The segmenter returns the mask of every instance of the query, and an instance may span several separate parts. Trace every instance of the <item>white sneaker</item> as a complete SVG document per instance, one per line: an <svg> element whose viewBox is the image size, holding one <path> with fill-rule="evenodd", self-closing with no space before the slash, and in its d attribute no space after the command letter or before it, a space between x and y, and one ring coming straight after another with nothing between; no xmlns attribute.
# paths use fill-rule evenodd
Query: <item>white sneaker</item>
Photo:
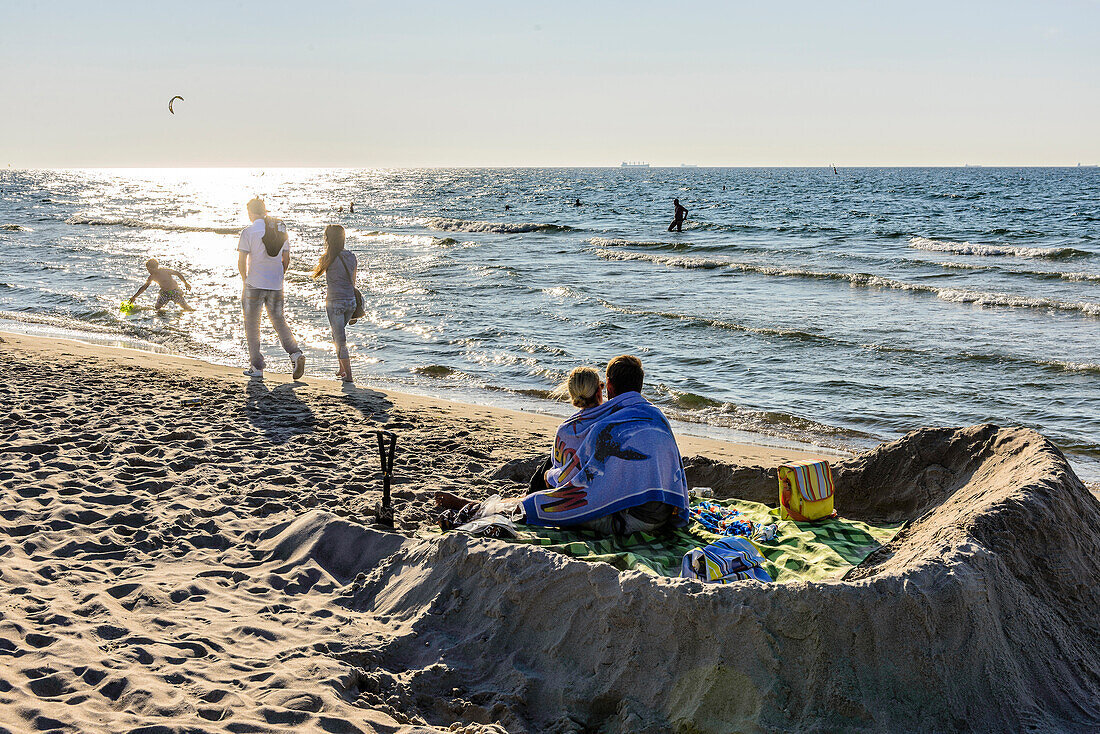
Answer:
<svg viewBox="0 0 1100 734"><path fill-rule="evenodd" d="M263 379L263 370L250 366L249 368L243 371L243 374L249 377Z"/></svg>
<svg viewBox="0 0 1100 734"><path fill-rule="evenodd" d="M293 367L293 372L292 376L294 380L298 380L303 376L306 362L305 355L299 351L296 355L292 355L290 359Z"/></svg>

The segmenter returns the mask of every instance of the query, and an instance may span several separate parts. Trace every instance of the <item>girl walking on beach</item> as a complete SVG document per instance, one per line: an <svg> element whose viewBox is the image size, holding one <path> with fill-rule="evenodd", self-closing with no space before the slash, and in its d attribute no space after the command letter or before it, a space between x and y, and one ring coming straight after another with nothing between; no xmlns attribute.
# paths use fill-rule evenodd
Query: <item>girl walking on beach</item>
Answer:
<svg viewBox="0 0 1100 734"><path fill-rule="evenodd" d="M345 248L345 228L339 225L327 225L324 234L326 249L312 274L315 279L324 274L326 278L326 313L331 327L339 364L336 376L346 383L353 382L349 352L347 348L345 327L351 321L356 310L355 286L357 270L357 257Z"/></svg>

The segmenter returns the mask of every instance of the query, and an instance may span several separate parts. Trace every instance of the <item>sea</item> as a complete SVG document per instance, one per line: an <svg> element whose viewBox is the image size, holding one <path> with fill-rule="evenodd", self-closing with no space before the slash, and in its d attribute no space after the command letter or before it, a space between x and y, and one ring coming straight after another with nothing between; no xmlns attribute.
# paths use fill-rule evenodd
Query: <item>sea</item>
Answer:
<svg viewBox="0 0 1100 734"><path fill-rule="evenodd" d="M575 365L603 365L616 354L633 353L645 363L647 394L688 432L772 445L810 445L837 452L858 450L923 426L959 426L986 422L1037 429L1061 447L1085 481L1100 482L1100 169L1096 168L656 168L0 170L0 328L181 354L242 367L246 361L235 250L247 200L258 194L289 227L293 260L286 280L287 318L309 358L309 375L331 377L336 365L323 305L324 285L309 275L321 252L324 225L342 224L358 260L367 316L347 331L359 381L409 392L556 414L570 411L550 394ZM119 307L144 281L150 256L189 275L194 313L151 311L156 287L128 314ZM291 369L268 326L264 329L270 371ZM668 232L674 196L690 211L682 232Z"/></svg>

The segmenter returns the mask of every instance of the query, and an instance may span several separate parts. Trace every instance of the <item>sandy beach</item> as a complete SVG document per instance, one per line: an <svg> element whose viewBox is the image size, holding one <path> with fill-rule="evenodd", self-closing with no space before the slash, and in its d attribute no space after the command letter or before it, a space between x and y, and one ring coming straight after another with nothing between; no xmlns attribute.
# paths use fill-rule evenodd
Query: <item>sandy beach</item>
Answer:
<svg viewBox="0 0 1100 734"><path fill-rule="evenodd" d="M1094 613L1100 581L1100 504L1073 475L1060 452L1034 432L990 426L923 430L836 465L839 508L844 516L905 524L895 537L840 579L717 587L577 560L551 550L458 534L427 535L433 490L510 494L545 450L554 418L275 375L251 383L235 370L170 356L4 333L0 349L0 397L10 414L0 437L0 589L4 603L0 620L0 713L5 731L326 732L601 732L849 730L1081 730L1100 723L1095 662L1100 639ZM684 437L691 482L714 484L718 496L768 501L775 485L764 469L797 453ZM380 484L374 430L383 426L400 434L394 486L400 533L369 527ZM989 709L997 697L1016 705Z"/></svg>
<svg viewBox="0 0 1100 734"><path fill-rule="evenodd" d="M378 641L403 631L403 620L352 611L335 602L347 578L270 564L271 538L312 511L368 525L382 486L374 430L383 427L400 435L393 488L400 528L408 534L433 522L431 492L444 488L478 497L519 492L521 481L549 448L557 418L356 387L272 373L262 382L251 382L237 370L167 355L4 333L0 347L0 400L10 414L0 435L0 486L4 499L0 586L6 601L0 628L0 651L7 671L0 699L4 723L22 729L125 731L148 723L236 731L281 730L302 723L324 731L397 731L409 719L404 704L388 705L382 681L367 685L369 702L349 700L347 692ZM769 466L808 454L683 436L682 451L728 464ZM361 563L349 577L371 568L352 552L347 563ZM401 536L383 536L383 546L396 548ZM482 712L466 714L466 721L494 718Z"/></svg>

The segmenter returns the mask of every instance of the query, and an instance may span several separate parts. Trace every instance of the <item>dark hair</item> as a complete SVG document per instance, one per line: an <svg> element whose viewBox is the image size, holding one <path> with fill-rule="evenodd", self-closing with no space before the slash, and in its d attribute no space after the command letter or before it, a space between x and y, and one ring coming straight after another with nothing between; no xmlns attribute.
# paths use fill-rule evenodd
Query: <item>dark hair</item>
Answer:
<svg viewBox="0 0 1100 734"><path fill-rule="evenodd" d="M267 213L265 202L260 197L255 197L247 203L247 211L251 214L256 214L263 215Z"/></svg>
<svg viewBox="0 0 1100 734"><path fill-rule="evenodd" d="M641 392L644 378L644 373L641 362L637 357L630 355L621 355L612 359L608 364L606 370L606 380L614 389L617 396L627 392Z"/></svg>
<svg viewBox="0 0 1100 734"><path fill-rule="evenodd" d="M324 238L326 245L326 250L320 259L312 274L315 279L323 274L327 269L345 249L346 236L344 226L331 224L326 226L324 233Z"/></svg>

